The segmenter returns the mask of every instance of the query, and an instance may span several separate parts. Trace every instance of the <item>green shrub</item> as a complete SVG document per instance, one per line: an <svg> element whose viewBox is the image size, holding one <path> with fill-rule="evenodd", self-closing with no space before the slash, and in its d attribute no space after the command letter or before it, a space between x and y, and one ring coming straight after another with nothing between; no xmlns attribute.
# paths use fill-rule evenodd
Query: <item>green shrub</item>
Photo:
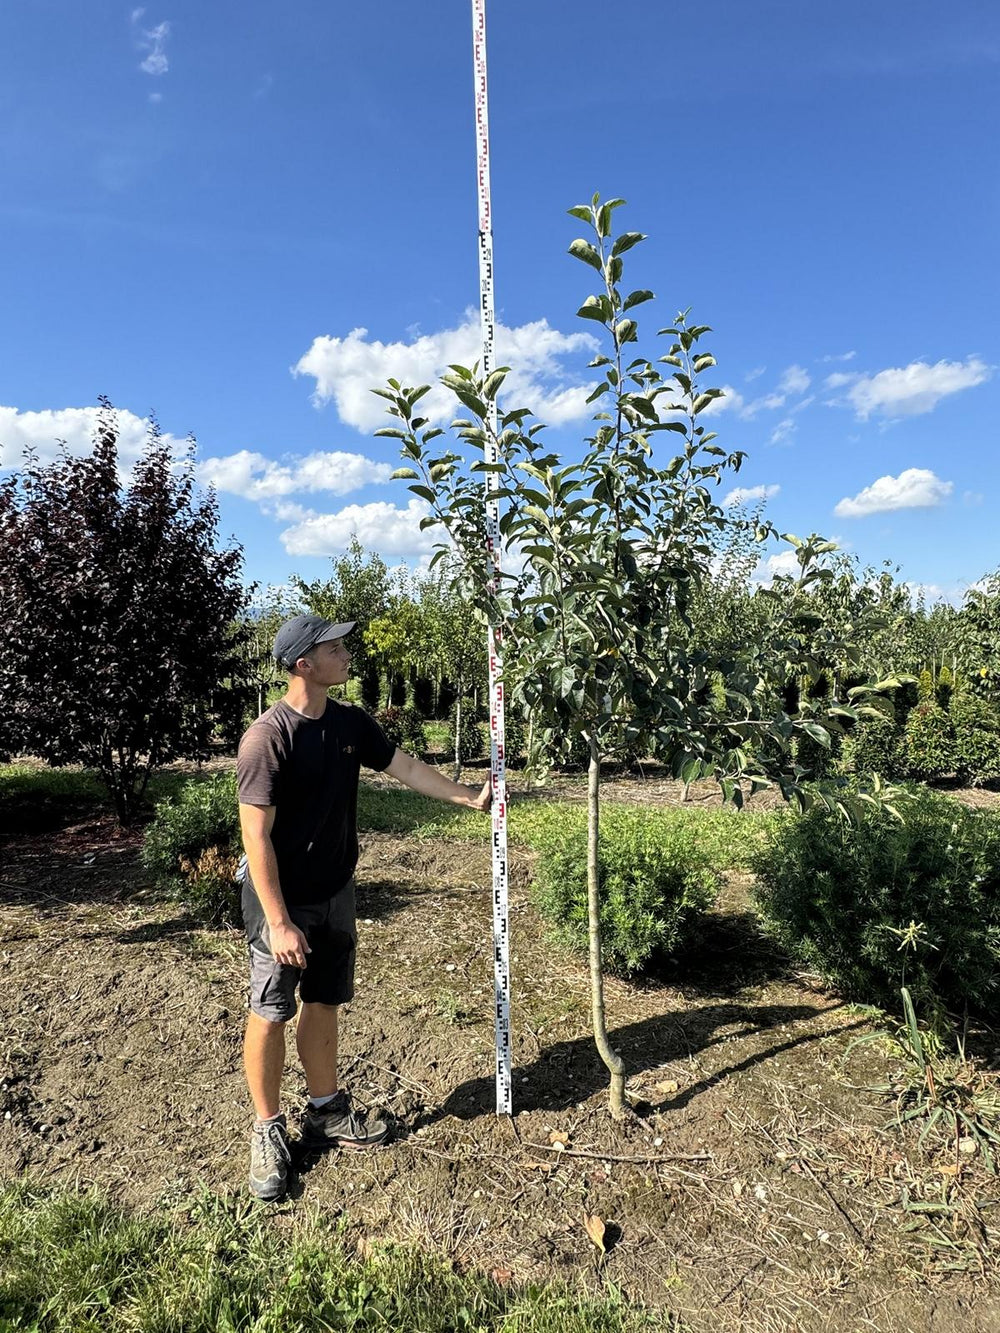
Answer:
<svg viewBox="0 0 1000 1333"><path fill-rule="evenodd" d="M604 964L609 971L629 976L656 958L671 954L684 943L699 916L713 903L720 883L693 827L669 826L639 810L607 805L602 812L600 831L601 922ZM583 953L588 947L587 902L587 834L582 822L574 827L561 818L535 828L531 844L540 852L533 891L539 910L553 925L556 936Z"/></svg>
<svg viewBox="0 0 1000 1333"><path fill-rule="evenodd" d="M181 787L176 797L159 803L152 821L146 831L141 856L144 865L200 918L211 922L239 922L239 893L235 877L241 851L237 793L234 774L227 774L204 780L191 780Z"/></svg>
<svg viewBox="0 0 1000 1333"><path fill-rule="evenodd" d="M950 707L955 689L955 682L951 670L946 666L942 666L937 678L935 692L936 702L947 711Z"/></svg>
<svg viewBox="0 0 1000 1333"><path fill-rule="evenodd" d="M844 739L841 748L840 765L843 770L868 780L875 774L887 779L892 779L901 775L904 763L902 744L902 728L898 725L894 716L864 717Z"/></svg>
<svg viewBox="0 0 1000 1333"><path fill-rule="evenodd" d="M419 757L424 753L426 746L423 721L417 710L411 706L400 707L390 706L375 712L375 719L390 742L394 745Z"/></svg>
<svg viewBox="0 0 1000 1333"><path fill-rule="evenodd" d="M433 715L434 705L434 681L427 677L419 676L413 681L412 692L412 704L422 719L428 719Z"/></svg>
<svg viewBox="0 0 1000 1333"><path fill-rule="evenodd" d="M814 780L824 777L836 767L842 743L839 735L831 733L829 746L824 746L806 733L800 733L795 739L795 758L797 763L807 770L809 777Z"/></svg>
<svg viewBox="0 0 1000 1333"><path fill-rule="evenodd" d="M519 764L523 761L527 745L527 726L522 714L515 708L508 706L505 710L504 722L505 740L505 761L508 766Z"/></svg>
<svg viewBox="0 0 1000 1333"><path fill-rule="evenodd" d="M818 973L846 996L893 1009L904 984L917 996L933 996L955 1010L967 1004L982 1011L995 1003L1000 982L1000 818L966 808L940 793L917 788L901 804L902 823L885 810L874 810L855 828L821 807L775 824L767 847L754 858L757 903L767 926L797 960Z"/></svg>
<svg viewBox="0 0 1000 1333"><path fill-rule="evenodd" d="M459 762L465 764L482 757L487 751L488 742L486 733L488 728L478 721L475 710L470 700L464 700L462 704L460 727ZM452 706L450 716L446 752L449 758L455 755L456 706Z"/></svg>
<svg viewBox="0 0 1000 1333"><path fill-rule="evenodd" d="M933 781L954 773L957 767L954 727L948 714L933 700L924 700L915 707L908 716L903 737L903 752L905 768L908 776L924 781Z"/></svg>
<svg viewBox="0 0 1000 1333"><path fill-rule="evenodd" d="M929 667L925 667L919 674L917 688L919 702L925 702L933 699L935 694L934 679L933 675Z"/></svg>
<svg viewBox="0 0 1000 1333"><path fill-rule="evenodd" d="M958 770L963 781L976 785L997 781L1000 777L1000 712L980 696L963 691L954 696L951 707L951 717L955 731L955 742Z"/></svg>

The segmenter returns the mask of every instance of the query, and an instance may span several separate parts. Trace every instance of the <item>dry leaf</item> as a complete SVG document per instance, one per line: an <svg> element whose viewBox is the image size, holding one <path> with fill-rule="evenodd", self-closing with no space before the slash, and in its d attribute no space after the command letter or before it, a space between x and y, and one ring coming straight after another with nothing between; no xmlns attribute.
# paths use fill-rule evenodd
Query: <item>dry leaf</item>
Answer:
<svg viewBox="0 0 1000 1333"><path fill-rule="evenodd" d="M567 1148L571 1141L569 1133L565 1131L553 1130L549 1136L549 1141L552 1146L559 1150L563 1150Z"/></svg>
<svg viewBox="0 0 1000 1333"><path fill-rule="evenodd" d="M605 1234L605 1222L597 1215L584 1212L583 1221L589 1239L602 1254L607 1253L604 1240Z"/></svg>
<svg viewBox="0 0 1000 1333"><path fill-rule="evenodd" d="M498 1267L493 1270L492 1275L494 1281L501 1285L507 1285L512 1281L513 1275L512 1270Z"/></svg>
<svg viewBox="0 0 1000 1333"><path fill-rule="evenodd" d="M961 1172L961 1167L956 1164L948 1164L937 1167L938 1171L943 1175L948 1176L956 1176Z"/></svg>
<svg viewBox="0 0 1000 1333"><path fill-rule="evenodd" d="M738 1198L742 1196L744 1190L744 1186L743 1182L737 1179L732 1181L732 1191L734 1196Z"/></svg>
<svg viewBox="0 0 1000 1333"><path fill-rule="evenodd" d="M662 1095L669 1095L676 1094L679 1089L679 1083L675 1080L665 1080L656 1083L655 1088L656 1092Z"/></svg>

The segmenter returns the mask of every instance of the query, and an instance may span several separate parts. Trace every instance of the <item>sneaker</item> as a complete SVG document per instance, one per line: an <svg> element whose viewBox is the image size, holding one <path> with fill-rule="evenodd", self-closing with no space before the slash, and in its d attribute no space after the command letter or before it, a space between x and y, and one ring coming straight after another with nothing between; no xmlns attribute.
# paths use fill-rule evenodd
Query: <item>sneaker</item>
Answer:
<svg viewBox="0 0 1000 1333"><path fill-rule="evenodd" d="M251 1138L251 1162L249 1180L251 1192L259 1199L270 1202L282 1199L287 1193L290 1161L285 1116L281 1115L265 1123L254 1125Z"/></svg>
<svg viewBox="0 0 1000 1333"><path fill-rule="evenodd" d="M379 1145L388 1138L389 1128L385 1121L377 1119L368 1120L364 1113L354 1110L349 1093L340 1090L331 1101L318 1108L308 1103L303 1120L302 1138L304 1142L317 1146L336 1146L359 1149Z"/></svg>

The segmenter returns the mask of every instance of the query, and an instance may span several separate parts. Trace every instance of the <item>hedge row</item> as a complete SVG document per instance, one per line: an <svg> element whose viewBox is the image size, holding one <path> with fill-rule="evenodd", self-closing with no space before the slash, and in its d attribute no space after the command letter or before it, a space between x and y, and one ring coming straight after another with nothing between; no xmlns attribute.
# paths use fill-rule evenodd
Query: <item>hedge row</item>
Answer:
<svg viewBox="0 0 1000 1333"><path fill-rule="evenodd" d="M602 918L606 964L612 970L628 975L683 947L703 911L715 900L722 870L744 861L776 817L728 811L639 810L607 803L602 813L601 836ZM145 837L144 865L206 921L237 921L238 901L234 881L240 850L235 781L231 775L188 783L176 799L160 804ZM538 907L561 940L586 950L586 813L581 806L538 801L513 807L510 820L510 841L538 852L533 892ZM359 829L450 839L486 839L490 819L407 792L360 784L358 812Z"/></svg>
<svg viewBox="0 0 1000 1333"><path fill-rule="evenodd" d="M748 863L755 873L757 908L766 927L794 959L848 997L889 1007L896 1004L900 986L956 1009L989 1010L1000 994L1000 816L967 808L940 793L914 787L900 801L901 820L887 810L872 810L855 828L818 806L806 814L641 809L607 804L601 815L602 928L605 961L610 970L629 976L684 948L715 897L723 870ZM204 918L233 920L238 904L233 879L240 848L234 779L228 776L189 783L175 799L161 804L146 836L145 864ZM579 806L529 800L511 810L510 840L538 853L532 895L558 938L583 952L587 947L585 810ZM488 832L488 818L406 792L361 784L358 823L362 830L391 832L425 838L483 840Z"/></svg>

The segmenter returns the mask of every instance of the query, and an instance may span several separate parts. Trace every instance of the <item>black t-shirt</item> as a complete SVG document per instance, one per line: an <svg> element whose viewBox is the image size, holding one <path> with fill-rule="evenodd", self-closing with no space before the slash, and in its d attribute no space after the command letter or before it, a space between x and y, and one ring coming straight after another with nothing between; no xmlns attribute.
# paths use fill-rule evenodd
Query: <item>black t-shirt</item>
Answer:
<svg viewBox="0 0 1000 1333"><path fill-rule="evenodd" d="M244 734L238 752L237 779L240 804L276 807L271 837L277 860L281 890L287 905L327 900L350 880L358 859L356 819L359 770L362 765L381 772L391 763L395 750L374 720L360 708L329 700L322 718L309 719L281 700L265 712Z"/></svg>

